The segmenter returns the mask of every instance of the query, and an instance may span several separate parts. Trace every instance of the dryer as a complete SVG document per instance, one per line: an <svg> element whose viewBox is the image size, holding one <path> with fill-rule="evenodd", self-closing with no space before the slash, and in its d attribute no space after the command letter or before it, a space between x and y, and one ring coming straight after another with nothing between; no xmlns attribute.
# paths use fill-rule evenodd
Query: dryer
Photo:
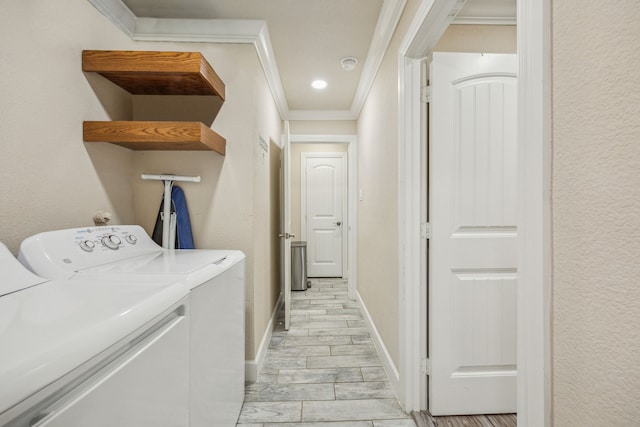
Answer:
<svg viewBox="0 0 640 427"><path fill-rule="evenodd" d="M218 427L235 426L244 398L244 283L245 277L244 254L236 250L181 250L165 249L157 245L141 227L133 225L80 228L47 232L27 238L20 247L19 260L34 272L45 277L78 280L111 281L115 283L134 281L152 283L158 281L178 281L190 288L190 427Z"/></svg>
<svg viewBox="0 0 640 427"><path fill-rule="evenodd" d="M89 425L93 427L120 426L188 426L188 289L183 285L163 282L154 285L123 282L117 285L93 280L47 280L33 274L17 261L4 245L0 244L0 331L0 425L9 427L18 426L48 427Z"/></svg>

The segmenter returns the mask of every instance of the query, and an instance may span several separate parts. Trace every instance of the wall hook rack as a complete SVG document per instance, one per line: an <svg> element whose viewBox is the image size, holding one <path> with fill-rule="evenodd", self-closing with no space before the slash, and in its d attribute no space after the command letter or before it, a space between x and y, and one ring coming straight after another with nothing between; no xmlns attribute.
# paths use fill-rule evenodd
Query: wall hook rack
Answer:
<svg viewBox="0 0 640 427"><path fill-rule="evenodd" d="M171 222L170 218L171 198L171 189L173 185L173 182L200 182L201 180L200 176L183 176L168 174L146 174L142 173L140 177L144 180L154 180L163 181L164 185L163 208L163 229L162 246L166 249L173 248L170 236Z"/></svg>

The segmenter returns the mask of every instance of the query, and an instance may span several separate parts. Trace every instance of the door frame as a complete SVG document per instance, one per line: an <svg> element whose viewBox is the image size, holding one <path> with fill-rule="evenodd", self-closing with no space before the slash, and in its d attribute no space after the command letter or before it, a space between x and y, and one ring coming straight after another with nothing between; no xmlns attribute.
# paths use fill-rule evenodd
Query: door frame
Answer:
<svg viewBox="0 0 640 427"><path fill-rule="evenodd" d="M551 161L551 38L550 34L551 0L517 0L517 48L519 67L518 94L518 151L519 223L518 266L519 275L517 311L518 355L518 426L523 427L550 427L552 406L551 381L552 374L551 351ZM422 0L401 46L398 56L398 141L399 250L400 358L400 380L398 396L408 411L426 408L426 304L426 258L421 256L421 204L425 203L426 193L422 191L421 175L426 164L421 155L421 134L426 124L421 114L421 62L432 50L452 20L451 14L461 2L455 0Z"/></svg>
<svg viewBox="0 0 640 427"><path fill-rule="evenodd" d="M308 134L290 134L290 141L292 144L299 143L326 143L333 144L337 143L348 144L347 157L347 219L348 225L346 247L347 245L346 258L346 265L344 262L344 257L345 253L343 253L343 277L348 279L348 290L350 299L355 300L357 287L357 176L357 137L354 135L330 135Z"/></svg>
<svg viewBox="0 0 640 427"><path fill-rule="evenodd" d="M342 266L340 274L340 278L348 278L346 267L348 264L348 232L350 223L348 215L348 199L349 195L348 182L348 164L345 160L349 154L345 152L302 152L300 161L301 171L301 183L300 212L301 234L301 240L307 241L306 196L307 192L305 167L308 158L325 158L329 157L336 158L340 158L342 162L342 167L347 169L347 174L343 175L344 183L343 187L342 208L342 226L341 230L342 252ZM307 247L307 255L309 251Z"/></svg>

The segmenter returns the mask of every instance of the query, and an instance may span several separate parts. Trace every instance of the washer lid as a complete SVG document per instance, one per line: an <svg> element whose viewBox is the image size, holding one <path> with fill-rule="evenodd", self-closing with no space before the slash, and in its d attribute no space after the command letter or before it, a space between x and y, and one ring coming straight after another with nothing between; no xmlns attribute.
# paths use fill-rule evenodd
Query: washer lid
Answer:
<svg viewBox="0 0 640 427"><path fill-rule="evenodd" d="M3 274L0 278L0 297L47 281L47 280L35 275L25 268L13 255L3 243L0 243L0 270Z"/></svg>
<svg viewBox="0 0 640 427"><path fill-rule="evenodd" d="M110 348L146 324L156 319L188 294L188 289L180 284L109 283L77 280L71 281L55 280L0 297L0 390L0 414L44 387L54 382L89 360L107 350L110 354L115 348Z"/></svg>
<svg viewBox="0 0 640 427"><path fill-rule="evenodd" d="M240 251L216 250L165 250L163 249L153 253L141 255L120 261L101 265L81 270L82 273L124 274L171 275L187 275L209 266L221 266L221 271L229 267L225 261L231 258L239 258Z"/></svg>

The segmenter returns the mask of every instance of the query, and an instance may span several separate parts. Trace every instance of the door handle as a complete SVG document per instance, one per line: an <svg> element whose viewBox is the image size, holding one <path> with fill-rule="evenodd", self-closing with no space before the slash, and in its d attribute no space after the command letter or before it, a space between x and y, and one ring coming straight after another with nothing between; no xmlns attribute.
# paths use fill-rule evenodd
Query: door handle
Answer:
<svg viewBox="0 0 640 427"><path fill-rule="evenodd" d="M288 239L291 238L295 238L296 236L295 234L283 233L285 234L281 233L280 232L279 237L282 238Z"/></svg>
<svg viewBox="0 0 640 427"><path fill-rule="evenodd" d="M341 223L343 222L339 221L335 223L335 225L340 226L343 224Z"/></svg>

